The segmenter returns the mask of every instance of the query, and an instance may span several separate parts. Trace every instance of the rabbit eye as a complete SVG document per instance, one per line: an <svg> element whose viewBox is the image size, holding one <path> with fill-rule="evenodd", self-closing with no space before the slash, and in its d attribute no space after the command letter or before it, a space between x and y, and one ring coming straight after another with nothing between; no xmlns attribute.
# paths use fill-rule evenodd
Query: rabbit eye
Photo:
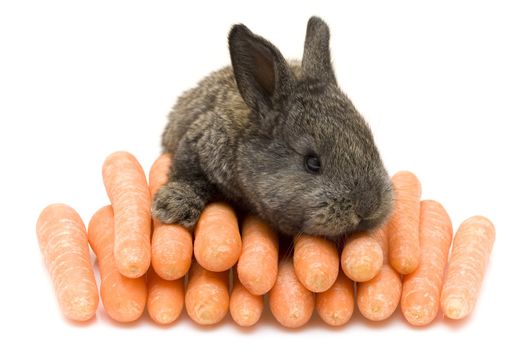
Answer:
<svg viewBox="0 0 525 350"><path fill-rule="evenodd" d="M307 171L313 174L315 174L319 173L321 169L321 165L320 160L318 156L314 154L310 154L304 157L304 164Z"/></svg>

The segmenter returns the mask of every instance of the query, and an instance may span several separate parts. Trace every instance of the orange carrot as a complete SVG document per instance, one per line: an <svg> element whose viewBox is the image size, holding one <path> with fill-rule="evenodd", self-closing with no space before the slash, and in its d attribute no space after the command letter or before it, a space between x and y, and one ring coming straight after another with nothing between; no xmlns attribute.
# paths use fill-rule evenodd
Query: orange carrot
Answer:
<svg viewBox="0 0 525 350"><path fill-rule="evenodd" d="M495 238L495 227L488 219L482 216L474 216L464 221L460 226L454 238L452 250L441 296L441 307L446 317L453 319L460 319L466 317L474 308L481 286L492 248Z"/></svg>
<svg viewBox="0 0 525 350"><path fill-rule="evenodd" d="M149 183L149 190L152 198L161 187L168 182L168 178L169 170L172 162L171 157L173 156L169 153L163 153L155 160L150 169L149 176L148 175Z"/></svg>
<svg viewBox="0 0 525 350"><path fill-rule="evenodd" d="M402 283L400 275L388 264L388 236L385 230L378 229L371 232L371 236L376 238L383 250L383 265L377 275L369 281L357 283L357 305L362 315L366 318L373 321L378 321L386 319L392 315L398 306L402 289Z"/></svg>
<svg viewBox="0 0 525 350"><path fill-rule="evenodd" d="M293 263L297 277L306 288L313 292L319 293L328 290L337 278L339 267L339 258L337 249L334 243L318 236L300 235L294 239L294 248Z"/></svg>
<svg viewBox="0 0 525 350"><path fill-rule="evenodd" d="M143 313L145 307L147 296L147 290L145 276L137 278L129 278L119 273L116 264L113 252L114 250L114 216L111 206L105 206L97 211L93 216L88 225L88 236L89 242L97 258L101 278L100 293L105 310L111 318L119 322L131 322L139 318Z"/></svg>
<svg viewBox="0 0 525 350"><path fill-rule="evenodd" d="M154 218L151 246L151 263L156 273L162 278L166 280L174 280L183 277L188 271L190 267L193 254L193 240L191 232L182 226L177 224L163 224ZM169 169L171 162L171 155L166 153L159 156L152 166L149 173L149 183L151 198L153 198L158 189L167 182Z"/></svg>
<svg viewBox="0 0 525 350"><path fill-rule="evenodd" d="M262 295L254 295L249 292L238 279L235 272L233 283L232 292L231 292L229 309L233 320L239 325L243 327L248 327L257 323L261 316L264 304Z"/></svg>
<svg viewBox="0 0 525 350"><path fill-rule="evenodd" d="M379 227L369 232L368 234L376 240L380 246L383 254L382 253L383 259L382 258L383 264L385 264L389 261L388 252L389 252L388 245L388 238L387 233L385 227Z"/></svg>
<svg viewBox="0 0 525 350"><path fill-rule="evenodd" d="M173 322L179 317L184 305L184 277L176 280L165 280L158 276L151 267L147 276L148 293L147 302L147 310L152 320L159 324L168 324Z"/></svg>
<svg viewBox="0 0 525 350"><path fill-rule="evenodd" d="M152 265L156 272L164 279L169 280L173 280L181 278L187 273L190 267L193 254L193 245L191 233L185 228L177 224L160 224L154 220L154 228L151 245L152 245Z"/></svg>
<svg viewBox="0 0 525 350"><path fill-rule="evenodd" d="M277 277L278 259L278 242L276 232L262 220L254 216L248 216L244 221L242 227L242 249L237 266L238 278L250 293L257 295L262 295L268 292L273 286Z"/></svg>
<svg viewBox="0 0 525 350"><path fill-rule="evenodd" d="M312 315L315 304L315 295L301 284L297 278L294 269L293 263L288 259L280 260L277 279L275 284L269 293L269 304L271 312L278 322L285 327L290 328L297 328L302 326L308 322Z"/></svg>
<svg viewBox="0 0 525 350"><path fill-rule="evenodd" d="M392 267L402 274L407 274L412 272L418 267L420 255L419 242L419 225L421 186L419 181L413 173L406 171L397 172L392 178L392 182L395 196L395 203L393 212L387 227L389 239L389 249L390 263Z"/></svg>
<svg viewBox="0 0 525 350"><path fill-rule="evenodd" d="M146 273L150 264L151 247L150 243L151 219L150 208L151 202L150 195L143 169L133 155L122 151L113 153L107 157L103 165L103 181L114 211L115 229L114 248L115 262L120 273L131 278L139 277Z"/></svg>
<svg viewBox="0 0 525 350"><path fill-rule="evenodd" d="M93 317L96 312L99 300L97 287L92 266L90 262L86 229L82 220L75 210L64 204L53 204L46 207L41 213L37 221L36 230L39 246L44 258L45 264L51 276L59 305L65 317L72 320L85 321Z"/></svg>
<svg viewBox="0 0 525 350"><path fill-rule="evenodd" d="M386 319L392 315L399 303L402 287L402 283L399 274L388 265L384 264L380 271L372 280L364 282L358 283L357 288L357 301L358 307L362 315L366 318L373 321L378 321Z"/></svg>
<svg viewBox="0 0 525 350"><path fill-rule="evenodd" d="M354 285L352 281L346 277L344 273L340 272L339 273L338 277L333 285L327 291L317 294L316 299L316 310L321 319L326 323L332 326L340 326L346 324L350 319L353 313L354 307Z"/></svg>
<svg viewBox="0 0 525 350"><path fill-rule="evenodd" d="M375 238L367 232L360 233L352 234L345 243L341 256L341 266L345 274L351 279L357 282L362 282L367 281L376 276L383 264L383 252L380 245Z"/></svg>
<svg viewBox="0 0 525 350"><path fill-rule="evenodd" d="M403 281L403 288L401 300L401 307L403 314L409 323L416 326L428 325L436 316L439 310L439 299L452 236L452 225L448 214L440 203L430 200L421 201L419 237L421 253L420 265L413 273L406 275Z"/></svg>
<svg viewBox="0 0 525 350"><path fill-rule="evenodd" d="M197 263L199 262L194 261L189 273L188 282L185 298L185 304L187 313L192 320L201 325L211 325L220 322L227 314L229 307L229 300L228 287L229 271L218 272L214 272L206 270Z"/></svg>
<svg viewBox="0 0 525 350"><path fill-rule="evenodd" d="M204 268L210 271L218 272L228 270L237 262L241 252L242 244L237 219L233 208L224 202L215 202L207 205L201 214L199 219L196 224L195 231L194 251L195 257L199 264Z"/></svg>

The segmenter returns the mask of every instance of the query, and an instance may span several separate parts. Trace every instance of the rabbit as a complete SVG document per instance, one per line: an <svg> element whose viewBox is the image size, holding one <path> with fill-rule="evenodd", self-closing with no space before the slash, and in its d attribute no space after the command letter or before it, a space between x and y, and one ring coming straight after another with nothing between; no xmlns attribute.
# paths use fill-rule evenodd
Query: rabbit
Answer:
<svg viewBox="0 0 525 350"><path fill-rule="evenodd" d="M308 21L302 61L287 61L273 44L252 32L243 24L234 25L229 33L228 40L231 65L210 74L194 88L183 93L169 114L168 123L162 135L162 150L173 155L167 183L157 192L152 205L152 215L165 223L176 223L192 229L206 204L213 200L220 199L228 201L245 212L255 214L270 224L284 237L302 234L317 235L334 239L353 232L372 229L384 223L391 211L393 198L391 182L374 141L370 128L349 99L338 87L331 62L329 46L329 28L323 20L312 16Z"/></svg>

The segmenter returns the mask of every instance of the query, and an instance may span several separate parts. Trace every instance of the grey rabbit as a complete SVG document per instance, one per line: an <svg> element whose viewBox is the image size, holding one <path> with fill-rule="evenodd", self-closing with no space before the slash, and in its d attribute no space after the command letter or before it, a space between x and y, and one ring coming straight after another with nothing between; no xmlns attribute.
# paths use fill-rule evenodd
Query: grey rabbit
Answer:
<svg viewBox="0 0 525 350"><path fill-rule="evenodd" d="M330 59L329 40L329 29L326 23L318 17L311 17L308 22L302 61L286 61L276 47L241 24L233 26L228 37L232 65L212 73L201 81L198 86L184 93L173 108L162 136L162 150L173 155L168 181L158 192L153 201L152 210L153 216L165 223L178 223L191 229L207 203L217 198L224 199L245 211L253 213L264 219L280 233L290 235L304 234L319 235L334 239L351 232L370 229L382 224L390 213L393 199L391 182L383 164L369 127L348 98L338 87Z"/></svg>

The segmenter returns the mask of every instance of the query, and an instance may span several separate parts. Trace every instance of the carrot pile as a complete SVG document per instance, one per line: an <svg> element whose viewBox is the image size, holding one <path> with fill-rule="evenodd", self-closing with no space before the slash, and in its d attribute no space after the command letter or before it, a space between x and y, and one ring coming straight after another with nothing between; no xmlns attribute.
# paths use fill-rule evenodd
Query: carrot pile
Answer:
<svg viewBox="0 0 525 350"><path fill-rule="evenodd" d="M421 200L421 185L416 176L408 171L397 172L392 178L395 201L393 213L385 225L372 231L351 234L340 247L325 238L299 234L293 239L293 247L279 247L278 233L267 223L252 215L240 218L229 204L222 202L208 203L192 231L176 224L164 224L151 217L150 206L156 192L166 181L172 158L164 153L153 164L147 181L144 171L134 156L126 152L115 152L107 157L103 165L103 180L110 204L102 207L92 216L87 231L79 215L66 204L54 204L45 208L39 216L36 227L38 243L55 289L58 303L65 317L77 321L89 321L96 313L100 296L106 315L118 322L133 322L146 312L155 323L165 325L175 322L185 310L190 319L201 325L218 324L229 314L238 326L247 327L257 324L264 313L264 295L268 296L268 309L283 327L296 328L305 325L315 313L329 326L341 326L348 323L357 308L362 316L372 321L382 321L393 315L398 307L408 323L415 326L429 325L441 313L449 319L462 319L472 312L479 294L495 237L495 227L486 217L475 216L463 221L454 237L451 221L444 207L434 200ZM97 289L94 268L90 261L89 245L95 254L100 276L100 290Z"/></svg>

